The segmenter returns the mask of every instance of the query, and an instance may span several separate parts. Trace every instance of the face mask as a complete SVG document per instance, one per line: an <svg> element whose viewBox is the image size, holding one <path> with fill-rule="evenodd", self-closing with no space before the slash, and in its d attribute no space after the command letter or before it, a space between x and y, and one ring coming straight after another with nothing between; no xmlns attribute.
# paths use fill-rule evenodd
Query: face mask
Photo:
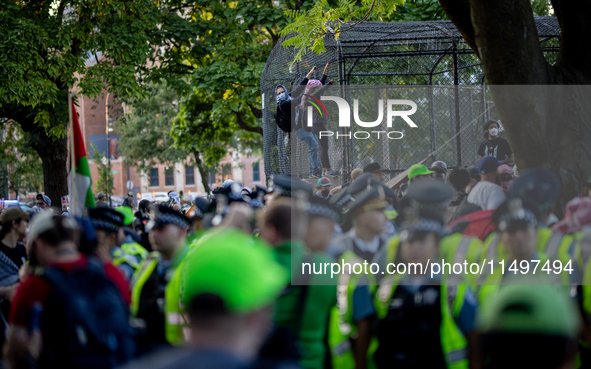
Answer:
<svg viewBox="0 0 591 369"><path fill-rule="evenodd" d="M492 128L488 131L490 136L495 137L496 137L498 133L498 129L496 128Z"/></svg>
<svg viewBox="0 0 591 369"><path fill-rule="evenodd" d="M285 100L287 98L287 94L284 92L282 92L282 93L276 96L276 101L279 102Z"/></svg>
<svg viewBox="0 0 591 369"><path fill-rule="evenodd" d="M327 197L329 195L330 191L331 190L322 190L321 192L322 196Z"/></svg>

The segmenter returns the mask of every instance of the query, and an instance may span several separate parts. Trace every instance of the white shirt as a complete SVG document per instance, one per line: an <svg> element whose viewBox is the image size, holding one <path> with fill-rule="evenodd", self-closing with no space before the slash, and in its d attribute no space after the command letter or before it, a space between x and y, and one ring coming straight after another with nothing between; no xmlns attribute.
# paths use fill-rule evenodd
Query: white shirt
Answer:
<svg viewBox="0 0 591 369"><path fill-rule="evenodd" d="M506 198L501 187L494 183L486 181L480 181L474 186L468 195L467 200L469 202L477 205L483 210L492 210L497 208L504 202Z"/></svg>
<svg viewBox="0 0 591 369"><path fill-rule="evenodd" d="M379 247L380 241L378 236L374 237L374 239L370 241L365 241L360 238L355 234L353 241L356 245L361 251L368 252L374 254L377 252Z"/></svg>

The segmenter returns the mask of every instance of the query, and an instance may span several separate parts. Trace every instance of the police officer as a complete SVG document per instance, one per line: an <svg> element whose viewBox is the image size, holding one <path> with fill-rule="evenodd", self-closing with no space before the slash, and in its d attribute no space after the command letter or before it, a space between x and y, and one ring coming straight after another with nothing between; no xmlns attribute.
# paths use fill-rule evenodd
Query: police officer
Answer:
<svg viewBox="0 0 591 369"><path fill-rule="evenodd" d="M115 210L124 216L123 221L123 226L124 238L120 244L120 250L117 250L116 258L121 256L121 251L134 257L136 261L136 268L146 259L148 252L144 247L140 245L141 238L131 227L135 218L133 214L133 210L129 207L121 206Z"/></svg>
<svg viewBox="0 0 591 369"><path fill-rule="evenodd" d="M423 180L410 185L407 195L400 203L400 211L403 213L408 210L419 213L420 218L431 219L443 225L446 217L447 206L454 193L453 189L447 184L441 181ZM445 234L440 243L441 258L447 262L462 263L466 261L469 263L479 261L479 257L481 250L481 242L476 238L464 235L460 233ZM400 241L400 235L396 235L389 240L387 245L377 258L379 264L384 267L389 263L393 263L399 253ZM472 275L464 275L466 283L472 283Z"/></svg>
<svg viewBox="0 0 591 369"><path fill-rule="evenodd" d="M439 260L441 255L440 242L445 232L443 224L434 219L420 218L418 208L406 210L400 238L400 248L396 261L398 265L404 265L408 267L398 269L382 279L375 299L378 318L376 334L378 345L373 356L377 368L468 368L468 356L474 353L476 301L466 286L449 283L446 275L438 274L431 276L430 263Z"/></svg>
<svg viewBox="0 0 591 369"><path fill-rule="evenodd" d="M155 210L155 219L148 224L150 241L155 251L149 254L147 258L133 278L132 283L132 301L131 312L133 317L143 320L146 328L144 333L138 339L139 351L149 350L157 346L169 343L177 344L184 342L182 328L184 323L179 305L180 275L180 267L189 250L186 244L186 234L189 223L189 219L178 211L160 204Z"/></svg>
<svg viewBox="0 0 591 369"><path fill-rule="evenodd" d="M331 245L330 252L334 257L339 258L347 251L351 252L359 257L363 260L372 261L377 253L385 246L388 236L385 232L388 221L384 210L390 205L386 200L385 192L382 185L374 186L370 186L358 194L355 200L347 211L346 216L350 218L353 225L350 231L335 239ZM348 187L354 187L355 183L350 186Z"/></svg>
<svg viewBox="0 0 591 369"><path fill-rule="evenodd" d="M118 246L124 238L123 229L122 231L124 217L121 213L109 208L102 207L98 208L89 209L88 213L90 221L93 225L96 231L97 246L93 253L104 262L111 262L118 267L127 280L130 280L135 272L139 262L132 256L124 251Z"/></svg>

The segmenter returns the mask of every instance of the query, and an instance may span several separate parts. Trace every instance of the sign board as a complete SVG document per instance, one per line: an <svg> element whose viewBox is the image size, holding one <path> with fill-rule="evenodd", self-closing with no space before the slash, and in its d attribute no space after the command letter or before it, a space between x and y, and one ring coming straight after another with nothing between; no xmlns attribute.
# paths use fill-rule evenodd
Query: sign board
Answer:
<svg viewBox="0 0 591 369"><path fill-rule="evenodd" d="M126 184L126 188L131 191L134 187L134 185L132 181L130 180L128 180Z"/></svg>

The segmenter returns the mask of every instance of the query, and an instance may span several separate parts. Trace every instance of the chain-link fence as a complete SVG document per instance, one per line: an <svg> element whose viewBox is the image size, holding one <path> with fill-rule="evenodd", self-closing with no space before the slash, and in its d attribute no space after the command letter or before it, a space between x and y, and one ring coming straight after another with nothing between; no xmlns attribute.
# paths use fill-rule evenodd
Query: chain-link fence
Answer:
<svg viewBox="0 0 591 369"><path fill-rule="evenodd" d="M450 21L402 22L395 23L365 22L342 34L337 42L330 35L325 38L326 52L321 54L307 53L302 60L290 66L295 56L295 49L282 47L283 37L272 51L261 78L261 88L263 104L264 154L266 175L281 173L290 174L304 178L309 176L308 145L296 137L295 131L288 135L275 125L275 88L279 83L291 90L296 87L314 65L318 67L311 79L320 79L324 65L329 61L328 80L335 80L329 95L339 96L348 101L353 115L354 100L358 100L358 114L362 121L374 121L379 99L397 98L415 101L419 107L412 119L417 121L418 129L404 129L404 123L391 129L403 129L404 139L379 139L370 133L381 129L363 128L353 123L348 127L339 127L337 114L329 114L328 127L334 134L327 138L330 166L347 178L352 169L361 168L371 162L378 162L385 170L385 180L430 155L432 160L443 160L451 167L476 164L478 147L483 138L482 124L489 119L499 119L486 86L484 74L479 60ZM560 40L560 31L556 17L536 17L536 24L543 52L550 63L555 62ZM347 139L342 137L365 130L371 134L369 139ZM358 137L365 137L366 133L358 133Z"/></svg>

